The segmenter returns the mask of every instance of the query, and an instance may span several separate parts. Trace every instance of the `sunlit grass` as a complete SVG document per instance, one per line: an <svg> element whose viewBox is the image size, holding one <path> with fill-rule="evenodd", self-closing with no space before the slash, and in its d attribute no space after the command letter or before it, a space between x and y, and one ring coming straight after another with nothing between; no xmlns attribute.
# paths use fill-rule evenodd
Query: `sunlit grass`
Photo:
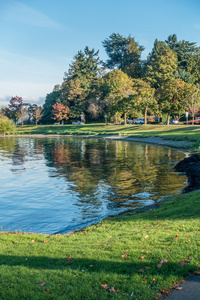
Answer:
<svg viewBox="0 0 200 300"><path fill-rule="evenodd" d="M89 227L83 232L79 232L71 236L57 235L52 236L21 233L22 234L13 234L5 233L0 235L0 299L108 299L155 299L164 289L165 293L190 272L196 270L200 262L200 191L188 194L173 197L169 202L163 203L159 209L143 213L127 214L121 217L109 218L99 224ZM161 267L157 266L163 259L167 260ZM107 284L109 289L102 288L102 284ZM42 287L38 284L42 282L46 282Z"/></svg>
<svg viewBox="0 0 200 300"><path fill-rule="evenodd" d="M62 126L54 125L49 125L27 126L18 126L16 132L18 134L62 134L64 135L69 134L73 134L77 135L81 134L90 135L103 135L101 134L110 135L110 134L117 135L140 136L158 136L170 138L176 137L181 139L187 137L188 139L192 138L196 140L200 138L200 126L198 125L191 126L181 125L168 125L170 126L164 125L116 125L94 124L87 124L83 126L75 125L66 125Z"/></svg>

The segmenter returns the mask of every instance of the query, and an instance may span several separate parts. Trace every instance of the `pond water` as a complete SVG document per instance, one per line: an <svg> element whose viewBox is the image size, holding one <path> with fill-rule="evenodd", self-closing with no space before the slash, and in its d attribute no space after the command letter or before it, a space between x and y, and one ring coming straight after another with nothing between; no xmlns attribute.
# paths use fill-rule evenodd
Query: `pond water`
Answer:
<svg viewBox="0 0 200 300"><path fill-rule="evenodd" d="M182 152L157 146L121 141L98 139L64 138L1 137L0 142L0 158L1 180L0 206L1 208L0 225L3 229L12 231L19 230L28 232L47 233L65 233L85 226L98 221L106 216L118 213L126 210L153 204L168 195L178 194L186 185L186 177L179 175L172 170L175 164L186 156Z"/></svg>

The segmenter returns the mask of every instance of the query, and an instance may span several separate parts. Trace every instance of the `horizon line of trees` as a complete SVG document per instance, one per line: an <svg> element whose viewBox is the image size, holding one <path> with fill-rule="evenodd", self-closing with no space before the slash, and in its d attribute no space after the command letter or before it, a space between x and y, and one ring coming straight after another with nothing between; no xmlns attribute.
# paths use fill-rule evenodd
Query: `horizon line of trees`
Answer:
<svg viewBox="0 0 200 300"><path fill-rule="evenodd" d="M133 119L143 115L146 123L148 115L153 115L159 118L166 115L168 125L171 115L178 120L187 110L193 119L199 113L200 103L200 48L193 42L183 40L179 42L175 34L171 35L164 41L159 41L156 39L152 50L145 61L141 59L141 55L145 48L138 44L132 36L125 37L119 34L114 33L102 42L108 58L105 62L101 61L99 57L99 51L91 50L87 47L76 54L63 78L61 85L56 85L51 93L47 94L43 107L39 108L38 118L36 118L36 106L32 108L32 119L44 123L53 123L55 119L61 121L61 117L68 122L72 120L79 119L81 114L89 121L94 120L103 122L105 114L110 122L118 122L122 116L125 124L128 117ZM20 116L23 121L23 110L26 105L17 104L22 107L15 108L10 102L11 107L4 109L4 113L10 118L15 120ZM59 120L55 114L55 107L59 108ZM31 110L27 107L26 111Z"/></svg>

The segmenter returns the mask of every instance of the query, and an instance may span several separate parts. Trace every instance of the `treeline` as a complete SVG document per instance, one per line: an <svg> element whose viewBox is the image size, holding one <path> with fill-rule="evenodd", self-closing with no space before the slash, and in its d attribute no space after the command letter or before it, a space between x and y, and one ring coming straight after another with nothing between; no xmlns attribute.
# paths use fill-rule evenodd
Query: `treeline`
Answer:
<svg viewBox="0 0 200 300"><path fill-rule="evenodd" d="M103 46L108 56L107 61L103 62L100 60L98 51L90 50L87 46L84 51L80 51L75 55L67 73L66 71L62 85L56 85L53 91L47 95L44 106L44 113L42 121L46 123L52 122L52 106L57 102L69 107L69 121L72 119L80 119L80 116L83 112L87 120L104 120L105 113L110 121L114 121L117 118L123 117L126 124L126 118L136 118L142 114L146 117L148 114L160 117L164 114L168 116L168 122L171 115L178 119L187 109L193 118L198 113L200 104L199 103L200 94L199 90L200 76L200 47L197 47L196 43L187 41L178 41L177 36L174 34L169 36L166 41L161 41L155 40L154 46L146 61L141 59L141 57L144 47L138 44L132 36L125 37L119 34L113 33L111 36L103 41Z"/></svg>
<svg viewBox="0 0 200 300"><path fill-rule="evenodd" d="M199 88L200 78L200 48L193 42L183 40L179 42L175 34L171 35L164 41L155 40L153 48L146 60L141 60L141 55L144 50L143 46L138 44L132 36L125 37L119 34L114 33L102 42L108 57L107 61L104 62L99 59L99 51L85 47L85 49L78 52L71 63L67 72L65 72L63 82L59 85L55 85L54 89L51 93L47 94L42 112L40 110L41 122L45 124L55 122L55 116L53 109L57 103L68 109L68 113L65 122L72 122L72 120L80 120L80 116L87 121L104 121L105 115L110 122L121 121L122 117L126 124L126 119L130 118L134 119L143 115L146 121L148 115L153 115L159 118L165 116L168 122L171 117L178 119L187 111L193 119L198 113L200 105L200 92Z"/></svg>

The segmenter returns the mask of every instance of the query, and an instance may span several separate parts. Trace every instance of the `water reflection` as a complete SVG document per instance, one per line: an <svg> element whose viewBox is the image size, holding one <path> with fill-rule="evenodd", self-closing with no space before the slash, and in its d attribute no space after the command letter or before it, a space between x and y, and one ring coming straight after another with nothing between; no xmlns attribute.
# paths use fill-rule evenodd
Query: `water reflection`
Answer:
<svg viewBox="0 0 200 300"><path fill-rule="evenodd" d="M14 230L19 229L29 231L49 233L58 232L66 232L79 227L103 217L108 214L112 214L127 209L152 204L167 195L178 193L185 185L185 178L172 171L172 167L180 160L184 158L184 154L178 151L156 146L123 141L71 138L27 138L7 137L0 139L0 163L2 179L1 183L1 203L2 213L0 217L0 225L5 229Z"/></svg>

